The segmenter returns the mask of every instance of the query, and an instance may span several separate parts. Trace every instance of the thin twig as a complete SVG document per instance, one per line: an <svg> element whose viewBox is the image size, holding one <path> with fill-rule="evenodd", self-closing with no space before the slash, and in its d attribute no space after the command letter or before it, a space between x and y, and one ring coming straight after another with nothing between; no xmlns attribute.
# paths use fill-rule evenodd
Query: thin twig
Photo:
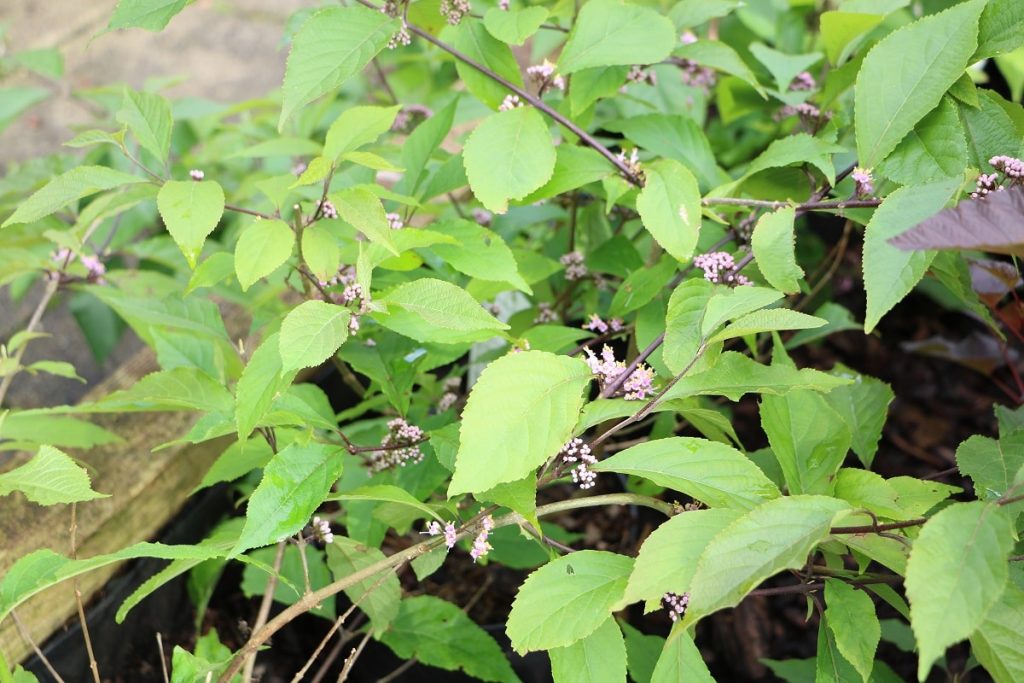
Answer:
<svg viewBox="0 0 1024 683"><path fill-rule="evenodd" d="M361 654L373 631L367 631L367 632L346 659L344 663L343 668L337 680L337 683L343 683L348 677L356 661Z"/></svg>
<svg viewBox="0 0 1024 683"><path fill-rule="evenodd" d="M269 220L275 218L274 216L256 211L233 205L225 204L224 206L224 210L245 214Z"/></svg>
<svg viewBox="0 0 1024 683"><path fill-rule="evenodd" d="M161 667L164 683L170 683L169 674L167 667L166 655L164 649L162 639L162 635L158 630L156 637L160 658Z"/></svg>
<svg viewBox="0 0 1024 683"><path fill-rule="evenodd" d="M51 675L57 683L65 683L64 679L59 675L49 660L31 636L27 629L14 610L11 610L11 615L19 635L25 643L29 645Z"/></svg>
<svg viewBox="0 0 1024 683"><path fill-rule="evenodd" d="M376 683L389 683L396 679L417 664L419 660L412 658L403 663L390 673L382 677L377 679Z"/></svg>
<svg viewBox="0 0 1024 683"><path fill-rule="evenodd" d="M282 563L287 541L283 540L277 544L277 549L273 565L273 571L269 576L252 630L254 632L259 631L267 622L277 584L277 579ZM243 683L249 683L252 679L257 654L254 650L245 661L242 678Z"/></svg>
<svg viewBox="0 0 1024 683"><path fill-rule="evenodd" d="M26 333L33 333L38 326L47 306L59 289L59 276L48 281L42 296L35 309L25 329ZM17 373L11 372L3 377L0 381L0 405L2 405L14 377ZM27 340L18 349L14 357L14 367L19 367L28 344Z"/></svg>
<svg viewBox="0 0 1024 683"><path fill-rule="evenodd" d="M83 604L79 581L77 577L72 582L75 595L78 615L89 660L90 669L95 683L101 683L98 667L95 657ZM76 539L77 535L77 503L71 503L71 525L69 530L71 559L77 559Z"/></svg>
<svg viewBox="0 0 1024 683"><path fill-rule="evenodd" d="M852 208L865 208L878 207L883 201L879 199L855 199L824 201L810 201L796 204L792 202L720 197L710 197L702 200L702 206L714 206L719 205L776 209L794 207L797 213L813 211L842 210Z"/></svg>
<svg viewBox="0 0 1024 683"><path fill-rule="evenodd" d="M382 67L377 57L374 57L371 62L378 76L379 81L390 98L393 104L400 104L396 94L392 88Z"/></svg>
<svg viewBox="0 0 1024 683"><path fill-rule="evenodd" d="M353 623L349 629L341 634L326 656L311 680L310 683L321 683L325 678L327 673L337 659L346 644L356 637L358 630L366 620L365 614L359 614L353 619Z"/></svg>

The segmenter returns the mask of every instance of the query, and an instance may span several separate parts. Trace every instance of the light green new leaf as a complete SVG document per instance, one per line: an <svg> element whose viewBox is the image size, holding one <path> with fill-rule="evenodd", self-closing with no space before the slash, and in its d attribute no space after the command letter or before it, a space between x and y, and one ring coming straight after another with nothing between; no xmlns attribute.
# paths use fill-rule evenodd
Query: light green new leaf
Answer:
<svg viewBox="0 0 1024 683"><path fill-rule="evenodd" d="M794 230L795 208L787 207L761 216L754 228L751 239L751 248L759 268L766 281L774 287L787 294L799 293L799 279L804 276L804 270L796 263L795 252L795 234Z"/></svg>
<svg viewBox="0 0 1024 683"><path fill-rule="evenodd" d="M691 599L685 622L690 623L717 610L734 606L750 591L766 579L785 569L795 569L804 565L811 550L828 536L832 521L839 512L849 509L848 503L824 496L793 495L774 499L754 508L726 527L707 545L698 562L691 584Z"/></svg>
<svg viewBox="0 0 1024 683"><path fill-rule="evenodd" d="M236 244L234 255L234 264L239 283L244 291L260 279L271 274L291 257L295 240L293 231L284 221L277 219L262 220L258 218L244 228Z"/></svg>
<svg viewBox="0 0 1024 683"><path fill-rule="evenodd" d="M1009 434L1002 434L999 440L977 435L972 436L960 444L956 452L957 467L964 476L970 477L974 484L976 497L983 500L997 498L1003 495L1014 482L1015 476L1024 464L1024 430L1018 430Z"/></svg>
<svg viewBox="0 0 1024 683"><path fill-rule="evenodd" d="M632 558L605 551L583 550L556 559L534 571L521 586L514 602L506 624L506 632L515 651L521 654L532 651L567 646L593 633L609 618L613 607L622 597L633 562Z"/></svg>
<svg viewBox="0 0 1024 683"><path fill-rule="evenodd" d="M0 496L7 495L14 491L19 491L25 495L28 500L41 505L82 502L108 496L92 490L88 472L66 454L52 446L42 445L36 455L24 464L0 475Z"/></svg>
<svg viewBox="0 0 1024 683"><path fill-rule="evenodd" d="M384 133L390 129L401 106L395 105L390 107L364 106L352 107L341 113L327 131L323 152L323 156L334 164L344 154L358 149L363 146L374 142Z"/></svg>
<svg viewBox="0 0 1024 683"><path fill-rule="evenodd" d="M604 623L588 636L570 645L549 650L553 683L608 683L626 680L627 670L627 652L622 632L613 617L609 616Z"/></svg>
<svg viewBox="0 0 1024 683"><path fill-rule="evenodd" d="M1008 579L1007 558L1013 546L1013 527L1006 513L997 506L977 501L950 505L939 512L924 525L915 541L907 563L905 585L911 608L911 624L919 648L918 679L924 681L935 660L943 654L946 648L970 636L980 625L1003 593Z"/></svg>
<svg viewBox="0 0 1024 683"><path fill-rule="evenodd" d="M97 445L116 443L121 440L117 435L94 424L85 421L41 411L23 410L21 411L8 411L0 421L0 439L73 448L90 448Z"/></svg>
<svg viewBox="0 0 1024 683"><path fill-rule="evenodd" d="M885 17L881 14L858 13L846 11L827 11L822 13L819 20L822 39L829 61L833 66L837 66L850 51L846 48L853 48L865 34L882 22Z"/></svg>
<svg viewBox="0 0 1024 683"><path fill-rule="evenodd" d="M293 181L288 188L289 189L320 183L331 173L334 167L334 163L329 159L323 156L317 156L310 160L298 178Z"/></svg>
<svg viewBox="0 0 1024 683"><path fill-rule="evenodd" d="M445 281L429 278L422 278L401 285L377 300L387 305L387 314L372 314L382 325L403 335L423 342L455 343L488 339L508 327L489 313L463 289Z"/></svg>
<svg viewBox="0 0 1024 683"><path fill-rule="evenodd" d="M386 571L381 575L371 576L345 589L345 593L353 603L358 603L359 608L370 618L374 634L379 637L399 614L402 591L397 575L392 571ZM377 548L367 546L347 537L335 535L333 542L326 546L327 564L336 581L376 563L386 559L385 555Z"/></svg>
<svg viewBox="0 0 1024 683"><path fill-rule="evenodd" d="M467 492L483 492L499 484L520 480L557 453L570 438L585 399L583 392L592 378L590 368L581 360L539 351L530 351L503 356L486 367L471 391L463 416L454 474L448 492L448 497ZM503 416L499 422L493 418L497 415Z"/></svg>
<svg viewBox="0 0 1024 683"><path fill-rule="evenodd" d="M195 410L211 412L230 411L232 407L232 397L223 384L197 368L184 366L148 374L127 389L113 392L86 409L97 412L161 411Z"/></svg>
<svg viewBox="0 0 1024 683"><path fill-rule="evenodd" d="M926 513L948 497L962 491L960 487L948 485L932 481L926 481L907 476L899 476L888 479L887 483L896 490L898 495L897 502L908 518L918 517Z"/></svg>
<svg viewBox="0 0 1024 683"><path fill-rule="evenodd" d="M331 199L337 208L340 217L360 231L372 242L383 245L388 251L397 256L399 252L395 245L392 233L381 200L371 191L363 187L352 187L331 195Z"/></svg>
<svg viewBox="0 0 1024 683"><path fill-rule="evenodd" d="M715 288L714 293L708 301L705 310L700 326L700 332L702 336L709 336L728 320L740 318L751 312L761 309L783 298L783 293L769 288L750 286L735 287L721 286Z"/></svg>
<svg viewBox="0 0 1024 683"><path fill-rule="evenodd" d="M696 246L701 223L700 191L695 177L684 165L672 159L662 159L649 164L645 169L645 185L637 197L636 205L644 225L656 240L667 252L680 261L689 261Z"/></svg>
<svg viewBox="0 0 1024 683"><path fill-rule="evenodd" d="M186 296L199 288L211 287L222 282L235 273L234 258L233 254L228 252L218 252L211 254L197 265L190 278L185 291Z"/></svg>
<svg viewBox="0 0 1024 683"><path fill-rule="evenodd" d="M701 324L706 306L715 291L714 285L703 278L695 278L683 281L673 292L669 300L666 317L665 338L663 345L662 356L667 367L674 373L679 373L692 362L702 342ZM696 374L710 366L706 356L693 366L690 372Z"/></svg>
<svg viewBox="0 0 1024 683"><path fill-rule="evenodd" d="M550 179L541 187L521 200L521 204L531 204L584 186L603 179L611 175L613 169L607 160L594 150L588 147L566 144L559 144L556 150L556 163Z"/></svg>
<svg viewBox="0 0 1024 683"><path fill-rule="evenodd" d="M827 324L826 320L788 309L777 308L754 311L738 318L708 340L710 344L733 338L771 331L805 329L813 329L821 327Z"/></svg>
<svg viewBox="0 0 1024 683"><path fill-rule="evenodd" d="M1013 0L988 0L979 22L978 47L970 62L980 61L984 58L1013 51L1024 44L1024 4Z"/></svg>
<svg viewBox="0 0 1024 683"><path fill-rule="evenodd" d="M522 75L514 55L509 47L490 34L481 21L463 21L456 29L455 48L474 61L486 67L508 81L519 87L523 86ZM493 110L497 110L509 93L507 88L460 60L456 60L456 70L469 92Z"/></svg>
<svg viewBox="0 0 1024 683"><path fill-rule="evenodd" d="M677 683L685 681L687 683L715 683L699 651L686 629L675 627L666 642L651 677L651 683Z"/></svg>
<svg viewBox="0 0 1024 683"><path fill-rule="evenodd" d="M489 33L499 40L510 45L520 46L539 29L541 25L548 17L548 10L542 7L534 6L522 9L504 10L495 7L488 10L484 16L484 25Z"/></svg>
<svg viewBox="0 0 1024 683"><path fill-rule="evenodd" d="M923 221L942 209L958 189L961 179L956 178L925 185L902 187L890 194L876 210L865 229L863 249L863 276L867 299L864 327L865 332L871 332L883 316L908 294L923 276L935 255L935 251L903 251L889 244L888 240Z"/></svg>
<svg viewBox="0 0 1024 683"><path fill-rule="evenodd" d="M844 658L849 661L862 677L864 683L868 683L874 663L875 655L881 635L881 629L873 601L867 593L837 579L827 579L825 583L825 599L826 605L825 616L828 627L834 636L837 648Z"/></svg>
<svg viewBox="0 0 1024 683"><path fill-rule="evenodd" d="M812 662L815 683L862 683L862 678L860 674L842 654L839 650L834 633L830 628L828 617L822 616L818 628L817 653L815 658Z"/></svg>
<svg viewBox="0 0 1024 683"><path fill-rule="evenodd" d="M688 590L699 559L708 543L726 527L745 513L743 509L716 508L690 511L674 516L654 530L643 542L637 557L622 600L614 609L620 609L641 600L647 601L647 611L658 608L661 597L667 592L682 594Z"/></svg>
<svg viewBox="0 0 1024 683"><path fill-rule="evenodd" d="M235 414L237 429L240 438L245 440L252 431L263 420L275 398L286 390L294 378L295 372L283 372L278 332L267 337L254 352L243 370L235 390Z"/></svg>
<svg viewBox="0 0 1024 683"><path fill-rule="evenodd" d="M170 106L166 99L156 94L136 91L126 88L124 92L122 104L116 116L117 120L127 126L142 147L151 153L162 164L166 164L170 144L173 121Z"/></svg>
<svg viewBox="0 0 1024 683"><path fill-rule="evenodd" d="M168 181L161 188L157 197L158 210L171 236L178 245L191 268L194 268L207 236L215 229L223 214L225 201L224 191L216 181L188 181Z"/></svg>
<svg viewBox="0 0 1024 683"><path fill-rule="evenodd" d="M782 396L765 396L760 405L761 422L772 449L781 467L790 493L824 493L829 491L833 480L849 449L852 438L850 430L840 415L833 410L821 394L801 388Z"/></svg>
<svg viewBox="0 0 1024 683"><path fill-rule="evenodd" d="M890 155L878 165L877 172L881 175L903 185L909 185L962 175L968 163L968 152L964 129L957 114L957 109L949 97L944 97L937 108L920 120L910 132L899 143Z"/></svg>
<svg viewBox="0 0 1024 683"><path fill-rule="evenodd" d="M657 484L686 494L712 507L750 509L779 496L779 491L756 464L734 448L721 443L693 437L672 437L647 442L633 446L602 461L590 469L599 472L617 472L643 477Z"/></svg>
<svg viewBox="0 0 1024 683"><path fill-rule="evenodd" d="M866 56L857 76L855 91L855 125L859 164L870 169L885 158L922 118L938 105L943 95L961 75L970 63L977 44L978 20L985 3L971 0L939 13L927 16L896 30L877 43Z"/></svg>
<svg viewBox="0 0 1024 683"><path fill-rule="evenodd" d="M303 229L301 243L302 253L305 260L310 269L317 278L323 281L330 280L338 271L340 263L340 251L337 239L325 225L318 222Z"/></svg>
<svg viewBox="0 0 1024 683"><path fill-rule="evenodd" d="M669 19L646 7L617 0L591 0L582 7L559 57L558 67L561 73L566 74L592 67L657 63L668 57L678 40L674 26Z"/></svg>
<svg viewBox="0 0 1024 683"><path fill-rule="evenodd" d="M1024 679L1024 590L1012 583L1008 583L1002 597L988 612L981 624L970 637L973 654L992 677L996 683L1013 683Z"/></svg>
<svg viewBox="0 0 1024 683"><path fill-rule="evenodd" d="M839 387L829 392L825 397L830 406L844 419L852 434L851 448L866 468L870 468L878 446L886 418L889 404L894 400L894 393L888 384L870 376L863 375L838 363L830 372L837 377L853 380L852 383Z"/></svg>
<svg viewBox="0 0 1024 683"><path fill-rule="evenodd" d="M458 271L482 280L505 282L528 294L533 292L519 273L518 265L512 252L501 236L471 221L463 219L457 219L444 222L433 223L430 227L432 231L452 237L455 244L438 243L431 246L431 250Z"/></svg>
<svg viewBox="0 0 1024 683"><path fill-rule="evenodd" d="M227 158L266 158L278 156L292 157L297 156L317 156L323 153L323 146L318 143L306 138L289 136L282 136L260 142L231 153Z"/></svg>
<svg viewBox="0 0 1024 683"><path fill-rule="evenodd" d="M483 121L470 135L463 150L463 161L470 186L476 196L487 209L497 213L506 213L509 199L522 199L545 184L551 177L555 166L556 154L547 125L539 112L531 107L518 107L494 114Z"/></svg>
<svg viewBox="0 0 1024 683"><path fill-rule="evenodd" d="M263 477L249 499L246 512L246 521L240 536L229 556L235 556L251 548L269 545L298 532L307 524L341 474L343 461L340 447L317 443L302 445L293 443L275 455L263 470Z"/></svg>
<svg viewBox="0 0 1024 683"><path fill-rule="evenodd" d="M519 680L497 642L455 605L434 596L420 595L402 600L399 615L380 639L402 659L419 661L427 665L451 671L461 670L477 679L502 683L519 683Z"/></svg>
<svg viewBox="0 0 1024 683"><path fill-rule="evenodd" d="M307 19L294 37L287 61L283 85L283 103L279 126L280 130L298 108L335 89L364 68L386 45L399 26L397 20L382 12L359 6L345 7L330 7L319 10Z"/></svg>
<svg viewBox="0 0 1024 683"><path fill-rule="evenodd" d="M299 305L287 315L281 324L279 346L283 372L308 367L314 367L329 359L347 339L349 333L348 326L351 315L350 311L345 307L316 300L310 300Z"/></svg>
<svg viewBox="0 0 1024 683"><path fill-rule="evenodd" d="M21 223L31 223L47 216L61 209L77 199L106 190L129 184L146 182L146 179L101 166L84 165L76 167L54 178L24 201L19 204L17 210L0 227Z"/></svg>
<svg viewBox="0 0 1024 683"><path fill-rule="evenodd" d="M172 18L194 0L119 0L108 25L108 29L119 29L136 27L155 32L162 30Z"/></svg>

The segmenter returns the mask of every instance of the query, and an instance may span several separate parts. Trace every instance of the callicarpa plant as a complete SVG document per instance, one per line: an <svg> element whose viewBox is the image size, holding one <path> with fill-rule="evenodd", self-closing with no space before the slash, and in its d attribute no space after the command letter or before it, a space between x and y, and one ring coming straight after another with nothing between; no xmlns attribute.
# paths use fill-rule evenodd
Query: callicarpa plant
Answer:
<svg viewBox="0 0 1024 683"><path fill-rule="evenodd" d="M171 681L250 681L287 641L302 643L293 676L444 681L440 668L485 681L696 681L780 678L789 681L1024 680L1024 555L1019 538L1024 497L1024 388L1018 371L1024 327L1016 256L1024 254L1024 5L1018 0L682 0L678 2L479 0L354 0L301 11L284 28L288 57L281 91L232 105L167 100L157 89L105 88L80 93L95 105L97 120L65 144L78 151L12 167L0 185L0 281L14 298L42 291L34 316L2 346L0 405L14 382L36 373L78 376L62 359L27 360L51 302L72 298L89 306L80 323L98 355L108 354L122 322L153 351L160 367L128 388L80 404L0 411L0 449L28 454L0 475L0 494L84 513L95 497L120 496L87 470L91 451L118 436L89 421L94 413L190 412L196 419L173 443L218 445L194 495L218 487L232 494L236 511L196 544L125 543L117 552L81 557L62 540L21 557L0 577L0 622L47 588L130 558L170 561L119 605L117 623L174 578L187 574L201 631L160 655ZM888 384L904 367L935 367L954 384L937 401L962 413L926 424L957 439L946 443L888 427L925 398L915 383ZM239 577L255 608L240 631L210 629L203 616L212 594ZM159 31L190 2L119 0L109 28ZM919 306L976 342L974 350L910 325ZM36 680L29 672L0 657L0 681ZM957 394L978 385L983 399L969 404Z"/></svg>

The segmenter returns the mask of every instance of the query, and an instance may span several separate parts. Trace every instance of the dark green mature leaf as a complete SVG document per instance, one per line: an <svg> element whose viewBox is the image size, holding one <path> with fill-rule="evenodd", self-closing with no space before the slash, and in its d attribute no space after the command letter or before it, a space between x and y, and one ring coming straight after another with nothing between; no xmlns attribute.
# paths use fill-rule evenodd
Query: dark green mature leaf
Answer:
<svg viewBox="0 0 1024 683"><path fill-rule="evenodd" d="M108 496L92 489L88 472L66 454L52 446L42 445L35 456L24 464L12 470L0 474L0 496L7 495L14 491L22 492L28 500L41 505L82 502Z"/></svg>
<svg viewBox="0 0 1024 683"><path fill-rule="evenodd" d="M870 679L876 652L881 635L881 629L873 601L867 593L837 579L828 579L825 583L825 600L827 607L825 613L825 620L835 639L835 644L840 653L860 674L865 683Z"/></svg>
<svg viewBox="0 0 1024 683"><path fill-rule="evenodd" d="M985 3L971 0L940 13L924 17L891 33L874 46L864 60L857 77L855 92L855 121L859 163L869 169L886 157L920 120L938 105L943 95L971 62L977 45L978 20Z"/></svg>
<svg viewBox="0 0 1024 683"><path fill-rule="evenodd" d="M660 114L634 116L609 122L604 126L609 130L623 133L631 141L643 148L660 156L680 162L694 174L702 188L708 189L719 184L722 177L709 142L699 124L689 116Z"/></svg>
<svg viewBox="0 0 1024 683"><path fill-rule="evenodd" d="M499 484L520 480L557 453L570 438L584 400L583 392L592 378L590 368L581 360L539 351L528 351L504 356L488 365L474 386L464 411L454 474L448 492L449 497L466 492L483 492ZM498 413L503 416L500 422L493 419Z"/></svg>
<svg viewBox="0 0 1024 683"><path fill-rule="evenodd" d="M190 266L194 268L207 237L219 223L224 210L225 199L223 189L216 181L172 181L165 183L158 193L157 204L161 216L171 236L178 245Z"/></svg>
<svg viewBox="0 0 1024 683"><path fill-rule="evenodd" d="M1014 0L990 0L986 5L979 22L978 47L971 61L978 61L985 58L1012 51L1024 43L1024 5Z"/></svg>
<svg viewBox="0 0 1024 683"><path fill-rule="evenodd" d="M645 7L616 0L590 0L580 11L559 58L558 66L561 73L568 74L591 67L657 63L668 57L677 40L675 30L670 20Z"/></svg>
<svg viewBox="0 0 1024 683"><path fill-rule="evenodd" d="M689 260L696 246L701 223L700 191L693 175L685 166L671 159L662 159L649 164L645 169L645 184L637 197L636 204L644 225L662 248L675 258L684 262Z"/></svg>
<svg viewBox="0 0 1024 683"><path fill-rule="evenodd" d="M911 623L919 649L918 678L923 681L937 658L941 656L947 647L968 637L978 628L1003 593L1008 579L1007 557L1013 546L1012 525L1006 513L997 506L978 501L951 505L939 512L926 523L915 541L907 564L905 586L911 609Z"/></svg>
<svg viewBox="0 0 1024 683"><path fill-rule="evenodd" d="M749 509L780 495L777 488L752 461L740 452L724 444L692 437L673 437L650 441L630 447L602 461L590 469L600 472L610 471L644 477L657 484L682 492L711 507Z"/></svg>
<svg viewBox="0 0 1024 683"><path fill-rule="evenodd" d="M345 593L353 603L358 603L359 607L370 619L375 635L380 636L399 615L402 592L398 578L394 571L388 570L380 575L368 577L346 589ZM332 543L326 546L327 563L336 581L385 559L385 555L377 548L369 547L349 538L336 535Z"/></svg>
<svg viewBox="0 0 1024 683"><path fill-rule="evenodd" d="M484 66L513 84L522 88L523 84L521 72L511 49L503 42L488 31L482 21L466 19L457 27L454 47L474 61ZM456 60L456 70L469 92L492 109L497 110L509 92L504 86L461 61Z"/></svg>
<svg viewBox="0 0 1024 683"><path fill-rule="evenodd" d="M801 388L782 396L764 396L760 408L761 422L772 449L782 469L790 493L820 494L830 491L833 479L846 456L852 440L850 429L841 416L832 409L821 394Z"/></svg>
<svg viewBox="0 0 1024 683"><path fill-rule="evenodd" d="M235 556L249 549L274 543L301 530L308 522L341 474L343 461L340 447L316 443L304 445L293 443L275 455L263 470L263 478L248 501L245 526L230 555Z"/></svg>
<svg viewBox="0 0 1024 683"><path fill-rule="evenodd" d="M303 596L307 578L310 589L316 591L331 583L332 576L326 564L324 551L311 544L303 545L305 560L300 554L298 545L289 544L285 549L273 589L273 601L285 605L293 605ZM240 587L244 596L249 598L266 595L271 572L266 571L266 567L272 567L278 550L274 546L251 551L247 557L255 561L244 568ZM312 607L308 612L326 619L333 620L337 615L334 601L326 601Z"/></svg>
<svg viewBox="0 0 1024 683"><path fill-rule="evenodd" d="M470 134L463 151L463 160L469 184L476 196L487 209L497 213L506 213L509 201L522 199L545 184L551 177L555 166L556 154L547 125L539 113L531 107L518 107L489 116Z"/></svg>
<svg viewBox="0 0 1024 683"><path fill-rule="evenodd" d="M863 375L838 363L830 373L840 378L853 379L852 383L837 387L825 395L825 399L834 410L841 415L851 431L852 437L851 448L866 468L870 468L876 452L888 411L888 407L894 398L894 393L888 384L870 376Z"/></svg>
<svg viewBox="0 0 1024 683"><path fill-rule="evenodd" d="M477 679L502 683L518 683L519 679L514 672L500 647L488 633L481 628L456 606L437 597L422 595L402 600L399 615L380 639L401 658L409 660L415 659L427 665L452 671L461 670Z"/></svg>
<svg viewBox="0 0 1024 683"><path fill-rule="evenodd" d="M978 108L959 104L958 108L963 125L967 143L969 163L972 167L989 172L993 170L988 161L995 155L1019 156L1022 148L1021 135L1009 113L1004 107L1005 101L992 91L983 90L979 93Z"/></svg>
<svg viewBox="0 0 1024 683"><path fill-rule="evenodd" d="M140 28L151 31L161 31L172 18L194 0L119 0L108 25L108 29Z"/></svg>
<svg viewBox="0 0 1024 683"><path fill-rule="evenodd" d="M775 80L778 91L782 92L786 91L797 74L808 69L822 60L823 54L816 52L801 54L787 54L774 49L759 42L754 42L749 47L750 51L768 70Z"/></svg>
<svg viewBox="0 0 1024 683"><path fill-rule="evenodd" d="M949 97L944 97L937 108L920 120L884 161L879 164L877 171L883 176L903 185L914 184L962 175L968 163L967 141L964 136L964 128L960 121L956 107Z"/></svg>
<svg viewBox="0 0 1024 683"><path fill-rule="evenodd" d="M627 663L630 679L637 683L650 683L652 675L665 644L665 639L659 636L644 634L624 621L619 624L624 636L627 654Z"/></svg>
<svg viewBox="0 0 1024 683"><path fill-rule="evenodd" d="M31 223L47 216L61 209L77 199L106 190L129 184L146 182L145 178L128 174L101 166L82 165L74 168L54 178L24 201L19 204L17 209L0 227L5 227L20 223Z"/></svg>
<svg viewBox="0 0 1024 683"><path fill-rule="evenodd" d="M606 681L622 681L626 679L627 669L627 652L622 632L613 617L610 617L592 633L570 645L549 650L552 674L554 683L600 683Z"/></svg>
<svg viewBox="0 0 1024 683"><path fill-rule="evenodd" d="M610 552L583 550L555 559L532 573L521 586L514 602L506 624L506 632L515 650L521 654L532 651L567 646L595 632L609 617L614 606L622 596L634 561L630 558Z"/></svg>
<svg viewBox="0 0 1024 683"><path fill-rule="evenodd" d="M280 332L279 345L282 368L285 372L318 365L329 359L348 338L349 331L348 326L351 316L350 312L346 307L315 300L307 301L292 309L282 322Z"/></svg>
<svg viewBox="0 0 1024 683"><path fill-rule="evenodd" d="M304 22L294 38L287 62L283 86L283 103L279 126L280 130L298 108L337 88L367 65L386 45L398 27L398 22L386 14L360 6L330 7L317 11Z"/></svg>

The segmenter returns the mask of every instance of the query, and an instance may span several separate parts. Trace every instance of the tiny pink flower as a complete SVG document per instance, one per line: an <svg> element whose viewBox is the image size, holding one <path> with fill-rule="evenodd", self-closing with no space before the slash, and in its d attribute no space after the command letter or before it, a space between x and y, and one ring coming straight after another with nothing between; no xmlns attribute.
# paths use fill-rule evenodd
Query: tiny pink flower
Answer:
<svg viewBox="0 0 1024 683"><path fill-rule="evenodd" d="M205 175L204 171L197 169L193 169L189 171L190 178L195 181L200 181L204 179Z"/></svg>

